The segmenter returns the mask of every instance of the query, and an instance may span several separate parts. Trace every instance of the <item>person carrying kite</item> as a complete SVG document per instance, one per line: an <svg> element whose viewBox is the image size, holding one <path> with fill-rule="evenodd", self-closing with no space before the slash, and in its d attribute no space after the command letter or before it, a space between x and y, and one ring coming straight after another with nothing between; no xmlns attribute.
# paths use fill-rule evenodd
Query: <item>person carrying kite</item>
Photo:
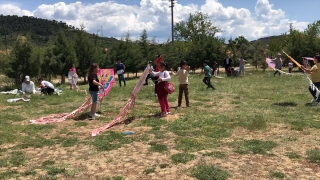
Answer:
<svg viewBox="0 0 320 180"><path fill-rule="evenodd" d="M320 100L319 96L320 82L320 55L316 55L314 58L314 66L309 69L303 66L301 66L301 69L305 71L306 73L311 74L311 80L313 84L312 83L309 87L309 90L313 97L313 99L311 103L315 106L319 104Z"/></svg>

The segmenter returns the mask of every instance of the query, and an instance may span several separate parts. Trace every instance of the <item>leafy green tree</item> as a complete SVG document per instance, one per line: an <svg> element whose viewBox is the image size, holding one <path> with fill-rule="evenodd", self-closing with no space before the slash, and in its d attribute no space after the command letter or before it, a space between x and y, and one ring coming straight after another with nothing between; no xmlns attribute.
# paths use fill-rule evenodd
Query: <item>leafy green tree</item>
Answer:
<svg viewBox="0 0 320 180"><path fill-rule="evenodd" d="M245 52L248 48L249 46L249 42L244 36L240 36L236 38L235 39L236 47L237 51L241 52L240 53L240 56L243 57L245 56Z"/></svg>
<svg viewBox="0 0 320 180"><path fill-rule="evenodd" d="M24 76L28 75L32 77L38 76L38 75L40 71L39 63L40 65L39 58L32 58L33 56L33 49L34 49L33 45L28 38L24 37L25 36L20 36L17 40L9 56L10 60L9 66L6 70L5 68L5 73L9 78L13 78L15 80L15 84L18 85L22 82L24 81Z"/></svg>
<svg viewBox="0 0 320 180"><path fill-rule="evenodd" d="M57 70L55 73L60 75L61 77L61 83L64 84L65 82L65 77L67 74L71 64L77 64L76 54L74 49L71 44L66 38L64 32L61 30L59 30L58 35L55 42L54 43L53 53L55 57L59 57L58 62L58 66L62 68L58 69Z"/></svg>
<svg viewBox="0 0 320 180"><path fill-rule="evenodd" d="M88 35L84 30L84 25L81 25L81 30L77 32L77 35L75 39L75 51L78 62L78 64L75 64L77 68L78 66L77 72L79 76L80 77L84 77L84 82L86 82L86 76L87 70L90 66L91 64L95 62L100 64L100 62L98 62L98 53L97 48L93 40L89 39Z"/></svg>
<svg viewBox="0 0 320 180"><path fill-rule="evenodd" d="M61 54L57 56L54 55L53 50L54 47L53 46L50 46L46 47L43 58L43 62L41 66L41 72L50 82L52 78L57 76L56 72L57 72L62 68L60 65L59 60L61 56Z"/></svg>
<svg viewBox="0 0 320 180"><path fill-rule="evenodd" d="M174 30L175 34L175 39L185 41L198 41L202 39L204 37L211 36L215 36L216 33L221 31L220 29L212 25L212 23L209 18L207 14L203 14L202 12L197 12L193 14L190 14L188 20L186 21L181 21L175 24Z"/></svg>

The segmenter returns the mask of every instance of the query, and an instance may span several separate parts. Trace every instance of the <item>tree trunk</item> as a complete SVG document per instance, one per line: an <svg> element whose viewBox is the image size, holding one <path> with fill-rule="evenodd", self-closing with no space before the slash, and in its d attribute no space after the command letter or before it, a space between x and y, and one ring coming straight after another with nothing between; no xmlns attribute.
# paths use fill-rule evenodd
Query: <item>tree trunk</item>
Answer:
<svg viewBox="0 0 320 180"><path fill-rule="evenodd" d="M61 84L65 84L65 77L63 73L61 76Z"/></svg>

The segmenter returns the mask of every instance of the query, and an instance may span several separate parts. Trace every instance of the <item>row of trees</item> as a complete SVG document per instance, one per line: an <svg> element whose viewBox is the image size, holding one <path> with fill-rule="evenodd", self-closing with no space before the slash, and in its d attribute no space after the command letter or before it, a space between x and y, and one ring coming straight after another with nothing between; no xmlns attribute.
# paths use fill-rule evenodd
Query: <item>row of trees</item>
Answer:
<svg viewBox="0 0 320 180"><path fill-rule="evenodd" d="M154 38L150 40L146 30L143 31L139 39L135 40L131 38L129 33L122 39L113 43L113 45L106 50L101 48L99 43L86 32L83 24L74 38L69 39L61 29L53 42L44 47L36 46L33 42L31 36L20 36L17 40L9 55L0 57L1 69L7 76L14 79L16 84L20 84L26 74L35 77L44 76L50 80L51 77L61 76L61 83L64 83L64 76L66 75L71 64L75 64L80 77L86 77L87 68L94 62L98 62L101 67L114 67L115 60L120 59L125 63L127 73L136 73L142 70L146 67L147 61L156 59L156 54L165 54L165 60L172 67L177 67L181 60L186 60L194 70L202 66L202 60L209 60L210 64L216 62L221 65L225 57L226 53L230 53L233 59L237 59L243 56L258 69L260 67L264 69L267 67L265 61L266 56L273 56L282 50L286 51L298 60L305 56L311 56L320 51L320 20L311 24L302 32L294 30L289 34L284 34L280 36L271 38L268 42L259 40L250 42L243 36L228 40L216 37L216 33L222 31L213 25L206 14L198 12L190 15L186 21L182 21L175 24L174 31L176 41L173 45L169 40L165 43L161 44L157 44ZM237 66L237 62L233 61L235 66Z"/></svg>

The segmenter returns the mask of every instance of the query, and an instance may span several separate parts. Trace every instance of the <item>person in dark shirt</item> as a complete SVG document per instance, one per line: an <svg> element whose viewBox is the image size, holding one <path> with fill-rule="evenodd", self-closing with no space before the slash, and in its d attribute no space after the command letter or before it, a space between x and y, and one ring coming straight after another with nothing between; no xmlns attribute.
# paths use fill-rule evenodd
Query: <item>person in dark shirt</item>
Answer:
<svg viewBox="0 0 320 180"><path fill-rule="evenodd" d="M99 81L98 77L97 76L97 72L99 71L99 67L98 64L94 63L90 66L90 68L88 74L89 88L89 92L91 96L92 100L91 110L89 115L89 119L94 119L94 117L99 117L100 115L96 113L96 108L98 100L98 95L99 89L103 87L103 86Z"/></svg>
<svg viewBox="0 0 320 180"><path fill-rule="evenodd" d="M115 66L115 70L118 75L118 76L120 87L122 86L121 81L125 82L124 83L124 86L126 86L126 81L124 75L125 69L125 65L122 63L121 62L120 58L118 61L117 59L117 62Z"/></svg>

